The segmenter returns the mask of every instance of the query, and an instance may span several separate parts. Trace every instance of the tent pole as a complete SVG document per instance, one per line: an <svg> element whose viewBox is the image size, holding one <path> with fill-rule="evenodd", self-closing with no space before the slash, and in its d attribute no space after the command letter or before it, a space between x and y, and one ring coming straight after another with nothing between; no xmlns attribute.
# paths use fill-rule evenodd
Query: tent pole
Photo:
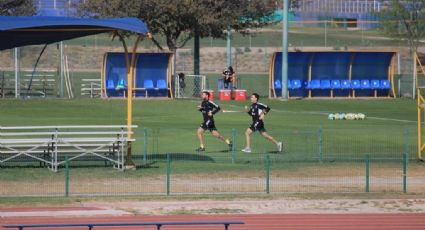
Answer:
<svg viewBox="0 0 425 230"><path fill-rule="evenodd" d="M129 51L128 53L128 48L124 38L120 33L116 32L117 33L113 34L119 37L121 42L122 42L125 53L126 54L125 57L127 67L127 71L129 70L130 66L130 61L128 55Z"/></svg>
<svg viewBox="0 0 425 230"><path fill-rule="evenodd" d="M131 62L126 64L128 64L127 75L127 85L128 83L127 92L127 129L128 133L127 135L128 139L131 139L132 135L132 110L133 88L133 72L135 65L136 56L137 48L139 43L142 39L142 35L139 35L133 47L131 59ZM124 164L127 169L131 169L135 168L135 164L132 160L132 142L128 140L127 147L127 156L126 160ZM126 50L126 54L125 52L126 57L128 57L128 50ZM128 62L128 58L126 58L127 63Z"/></svg>

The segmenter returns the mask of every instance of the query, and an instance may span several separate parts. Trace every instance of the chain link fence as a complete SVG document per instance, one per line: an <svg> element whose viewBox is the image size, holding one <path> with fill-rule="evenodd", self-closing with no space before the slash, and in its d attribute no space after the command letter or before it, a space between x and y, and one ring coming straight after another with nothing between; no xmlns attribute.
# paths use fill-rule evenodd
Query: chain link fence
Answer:
<svg viewBox="0 0 425 230"><path fill-rule="evenodd" d="M122 172L114 169L103 161L92 158L81 161L72 161L55 174L36 162L30 162L23 158L1 165L0 184L0 197L31 196L83 196L106 195L110 196L135 195L223 194L326 193L361 193L365 192L388 193L398 193L405 192L421 194L425 188L424 175L424 163L416 161L415 154L416 149L415 136L408 128L383 139L374 139L370 136L365 137L361 130L347 131L326 130L319 127L317 130L301 130L281 132L270 132L276 139L284 140L284 153L277 152L275 146L257 135L252 134L252 143L253 153L248 154L238 151L244 144L242 130L230 129L222 129L221 134L233 140L236 147L230 150L226 144L208 135L205 136L206 152L196 152L197 140L193 129L184 136L175 136L174 129L144 129L143 138L137 139L144 144L136 149L132 156L138 170L129 170Z"/></svg>

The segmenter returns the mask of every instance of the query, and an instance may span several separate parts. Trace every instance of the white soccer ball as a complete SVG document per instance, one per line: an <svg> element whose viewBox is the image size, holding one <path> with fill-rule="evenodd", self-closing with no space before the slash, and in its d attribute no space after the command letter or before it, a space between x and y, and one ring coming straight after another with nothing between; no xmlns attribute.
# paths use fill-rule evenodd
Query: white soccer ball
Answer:
<svg viewBox="0 0 425 230"><path fill-rule="evenodd" d="M339 113L336 113L334 114L335 120L340 120L340 114Z"/></svg>
<svg viewBox="0 0 425 230"><path fill-rule="evenodd" d="M335 120L335 115L333 114L329 114L328 117L329 120Z"/></svg>

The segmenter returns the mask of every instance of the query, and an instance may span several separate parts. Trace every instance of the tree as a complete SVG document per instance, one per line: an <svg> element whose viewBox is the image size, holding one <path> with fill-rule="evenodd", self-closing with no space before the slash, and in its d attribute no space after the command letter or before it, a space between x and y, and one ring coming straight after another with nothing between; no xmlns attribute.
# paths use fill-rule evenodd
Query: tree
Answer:
<svg viewBox="0 0 425 230"><path fill-rule="evenodd" d="M385 4L383 10L379 13L381 26L384 32L392 37L405 40L408 42L410 53L412 54L417 51L421 39L425 38L425 0L392 0L390 1L381 1Z"/></svg>
<svg viewBox="0 0 425 230"><path fill-rule="evenodd" d="M289 10L291 10L298 9L301 5L301 4L300 0L289 0ZM275 2L277 7L278 8L282 9L283 7L283 0L280 0Z"/></svg>
<svg viewBox="0 0 425 230"><path fill-rule="evenodd" d="M165 37L168 49L173 52L182 47L192 38L196 35L202 37L224 38L226 33L223 33L229 26L237 31L242 31L247 28L263 26L265 23L253 20L251 21L245 21L239 20L243 17L258 18L268 15L275 9L275 1L269 0L183 0L177 1L173 0L87 0L79 5L80 13L87 15L95 15L98 17L118 17L126 16L137 17L143 20L154 35L161 35ZM164 48L156 41L155 36L153 40L160 49Z"/></svg>
<svg viewBox="0 0 425 230"><path fill-rule="evenodd" d="M4 0L0 2L0 15L5 16L30 16L35 14L36 10L33 0Z"/></svg>

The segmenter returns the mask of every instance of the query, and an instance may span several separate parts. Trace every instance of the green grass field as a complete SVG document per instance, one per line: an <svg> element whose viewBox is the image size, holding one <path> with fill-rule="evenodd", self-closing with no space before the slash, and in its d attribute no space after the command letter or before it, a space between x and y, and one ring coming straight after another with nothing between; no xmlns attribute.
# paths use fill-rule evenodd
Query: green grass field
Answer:
<svg viewBox="0 0 425 230"><path fill-rule="evenodd" d="M416 124L416 110L415 101L399 99L395 100L292 100L284 102L277 100L262 100L272 108L271 112L266 118L266 129L278 139L283 140L286 145L286 151L283 155L292 159L318 157L319 150L323 156L344 158L357 157L367 154L378 157L398 157L407 150L413 159L416 154L415 150ZM182 153L193 153L198 144L196 137L196 130L201 121L201 114L195 109L199 101L192 100L134 100L134 123L140 127L136 129L136 143L133 151L137 154L142 154L146 152L143 139L145 128L148 134L147 154ZM126 101L119 99L78 99L72 100L48 99L34 99L30 100L0 100L0 108L2 112L0 119L0 124L4 126L11 125L55 125L126 124ZM224 136L231 137L235 134L236 150L243 148L244 137L243 133L250 123L250 118L242 109L249 102L231 101L218 101L222 109L232 112L221 112L216 115L217 126ZM366 114L368 118L362 121L328 121L327 114L337 112L360 112ZM225 149L225 145L212 137L206 132L207 152L227 156L228 153L220 153ZM260 153L266 153L274 150L274 146L255 134L252 139L255 152Z"/></svg>

